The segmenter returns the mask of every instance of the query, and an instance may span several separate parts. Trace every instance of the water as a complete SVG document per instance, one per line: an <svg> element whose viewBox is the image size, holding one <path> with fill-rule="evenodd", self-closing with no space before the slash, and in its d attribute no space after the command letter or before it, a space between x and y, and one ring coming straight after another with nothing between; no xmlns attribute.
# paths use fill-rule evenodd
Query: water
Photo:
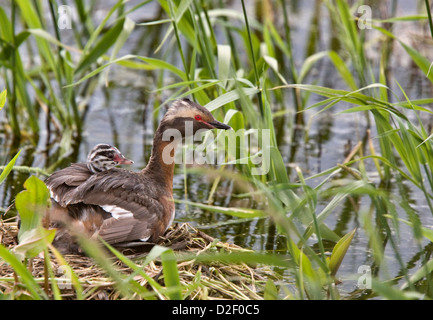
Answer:
<svg viewBox="0 0 433 320"><path fill-rule="evenodd" d="M154 129L153 112L155 81L145 72L113 67L109 74L110 86L97 89L90 98L88 112L84 123L83 140L60 167L72 162L85 161L88 151L97 143L110 143L117 146L126 157L135 160L132 170L139 170L145 166L149 158ZM294 140L291 132L283 126L280 149L289 169L298 165L307 177L332 167L344 160L345 145L350 141L353 146L365 136L367 125L364 114L359 113L335 115L349 106L341 103L326 112L316 115L317 109L304 112L304 120L308 130L301 131L301 135ZM212 236L248 248L278 252L284 250L283 240L272 223L267 219L237 219L223 214L204 211L195 207L176 203L176 222L187 222L199 227ZM292 25L292 38L296 67L300 67L310 49L307 35L314 35L318 38L313 44L314 51L330 50L333 35L330 29L328 11L315 1L295 1L290 14ZM432 97L432 86L418 68L414 67L409 58L398 43L394 43L389 71L390 79L397 79L411 99ZM342 292L348 293L356 289L359 266L372 264L367 236L359 228L339 272ZM329 228L342 235L357 227L369 206L369 199L348 199L325 220ZM41 119L41 136L37 149L26 146L18 163L23 165L45 167L55 153L46 150L47 133ZM328 59L324 59L315 66L307 81L328 87L347 89ZM187 200L206 204L213 182L209 177L187 174ZM420 50L424 47L423 37L428 35L426 27L412 22L396 24L394 31L403 40ZM14 172L0 189L0 207L8 208L28 175ZM214 206L251 207L251 201L247 199L237 199L232 197L233 184L225 180L214 196ZM143 29L137 27L118 55L129 53L149 54L149 42ZM420 265L420 252L416 243L410 240L399 243L403 260L414 272ZM433 226L432 214L428 209L422 196L409 188L408 195L426 227ZM5 147L0 149L0 158L4 164L17 149L2 128L0 136L0 143ZM174 197L181 200L185 198L183 169L178 165L174 179ZM417 8L412 1L397 1L397 16L417 14ZM396 277L400 271L389 244L385 252L388 262L388 272ZM401 239L413 239L412 230L403 224L400 229ZM373 45L368 51L368 55L378 63L379 54ZM370 179L376 183L380 180L370 161ZM405 99L393 80L390 85L399 99ZM134 19L151 18L151 9L144 15L135 14ZM107 9L99 5L97 17L104 17ZM314 18L318 18L317 29L312 32L311 25ZM318 213L328 204L325 200L318 204ZM369 39L374 39L381 35L372 29ZM310 186L316 186L323 177L309 181ZM431 252L431 245L424 243L424 252ZM308 105L318 101L318 97L312 96ZM4 112L0 112L0 120L4 128ZM161 101L165 100L171 93L162 93ZM288 97L287 109L292 105L292 99ZM424 122L431 123L431 118L425 117ZM231 5L237 9L238 1ZM290 114L284 121L291 121ZM137 3L132 1L130 7ZM378 151L377 141L374 142Z"/></svg>

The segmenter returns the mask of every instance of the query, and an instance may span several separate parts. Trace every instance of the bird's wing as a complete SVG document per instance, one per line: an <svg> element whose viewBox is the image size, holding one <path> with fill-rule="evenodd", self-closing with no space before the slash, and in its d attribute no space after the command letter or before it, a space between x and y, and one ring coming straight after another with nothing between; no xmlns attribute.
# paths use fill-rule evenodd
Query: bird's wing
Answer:
<svg viewBox="0 0 433 320"><path fill-rule="evenodd" d="M71 195L75 189L86 181L92 174L88 169L86 164L82 163L75 163L68 167L58 171L54 173L47 178L45 182L51 193L51 197L63 207L65 206L67 200Z"/></svg>
<svg viewBox="0 0 433 320"><path fill-rule="evenodd" d="M164 214L166 212L171 212L174 207L170 195L159 194L154 187L154 182L147 181L145 177L127 170L114 168L107 172L102 172L92 176L73 191L67 204L73 204L82 203L90 205L96 205L102 208L105 212L109 214L100 227L98 234L105 240L110 243L115 243L139 239L144 241L151 237L158 236L164 232L171 218Z"/></svg>

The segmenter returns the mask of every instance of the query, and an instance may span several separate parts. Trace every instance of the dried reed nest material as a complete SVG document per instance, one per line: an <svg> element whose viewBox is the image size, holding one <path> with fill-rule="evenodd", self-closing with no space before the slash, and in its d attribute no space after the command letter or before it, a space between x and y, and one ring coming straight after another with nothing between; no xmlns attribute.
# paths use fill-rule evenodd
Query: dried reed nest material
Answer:
<svg viewBox="0 0 433 320"><path fill-rule="evenodd" d="M193 258L178 263L178 269L181 285L188 285L197 280L199 274L200 283L187 297L187 299L228 299L241 300L262 299L264 287L268 279L277 280L281 278L268 267L249 266L245 263L237 264L229 264L218 262L213 262L209 264L199 264ZM233 253L251 251L232 244L222 243L188 224L176 224L167 230L158 245L172 248L177 253L187 253L192 255L209 252L222 252ZM64 259L74 271L80 281L85 299L121 299L120 293L115 288L115 283L107 276L107 272L95 264L92 258L82 255L63 255ZM140 266L152 246L148 244L123 248L116 248L124 255ZM15 223L7 223L0 221L0 243L7 247L12 248L16 243L17 227ZM5 291L14 285L14 273L12 268L0 259L0 291ZM63 298L76 299L74 290L70 287L64 288L60 285L65 271L53 256L51 262ZM161 284L164 284L161 261L156 260L143 267L146 274ZM34 277L41 285L44 281L44 258L37 257L32 260L31 270ZM132 270L117 259L113 258L113 264L117 271L125 275L131 274ZM144 277L137 275L133 278L138 283L151 289Z"/></svg>

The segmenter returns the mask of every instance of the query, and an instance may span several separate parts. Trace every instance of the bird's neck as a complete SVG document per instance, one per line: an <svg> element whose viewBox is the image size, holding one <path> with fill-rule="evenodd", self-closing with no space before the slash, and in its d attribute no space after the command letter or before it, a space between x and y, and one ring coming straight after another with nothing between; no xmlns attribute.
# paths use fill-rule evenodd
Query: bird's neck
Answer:
<svg viewBox="0 0 433 320"><path fill-rule="evenodd" d="M163 136L164 130L166 129L164 125L160 124L155 134L153 142L151 157L146 167L143 169L147 175L151 175L158 183L161 183L172 192L173 186L173 179L175 163L175 155L176 147L181 140L165 139Z"/></svg>

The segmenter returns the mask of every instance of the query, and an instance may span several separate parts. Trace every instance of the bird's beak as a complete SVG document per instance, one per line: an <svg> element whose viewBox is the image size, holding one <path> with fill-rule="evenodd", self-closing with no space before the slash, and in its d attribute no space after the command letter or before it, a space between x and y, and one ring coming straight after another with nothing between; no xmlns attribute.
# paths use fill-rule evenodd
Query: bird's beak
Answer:
<svg viewBox="0 0 433 320"><path fill-rule="evenodd" d="M128 164L132 164L135 162L133 161L128 159L121 154L116 154L115 159L119 165Z"/></svg>
<svg viewBox="0 0 433 320"><path fill-rule="evenodd" d="M214 128L228 130L228 129L232 129L231 127L223 123L216 120L212 122L209 122L209 125L213 126Z"/></svg>
<svg viewBox="0 0 433 320"><path fill-rule="evenodd" d="M118 163L121 164L132 164L135 162L133 161L125 158L123 159Z"/></svg>

